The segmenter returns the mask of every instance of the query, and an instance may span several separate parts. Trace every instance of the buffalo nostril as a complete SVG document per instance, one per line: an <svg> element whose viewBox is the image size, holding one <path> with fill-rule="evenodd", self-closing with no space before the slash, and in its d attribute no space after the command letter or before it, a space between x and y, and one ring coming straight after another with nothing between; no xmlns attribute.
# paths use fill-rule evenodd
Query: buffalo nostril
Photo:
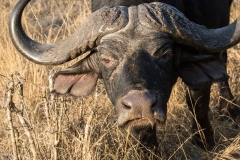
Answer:
<svg viewBox="0 0 240 160"><path fill-rule="evenodd" d="M151 106L152 108L156 105L157 101L156 96L155 95L152 99L151 103L153 104Z"/></svg>
<svg viewBox="0 0 240 160"><path fill-rule="evenodd" d="M146 102L150 108L152 108L156 105L157 101L157 99L155 95L149 93L145 96L147 96Z"/></svg>
<svg viewBox="0 0 240 160"><path fill-rule="evenodd" d="M124 108L129 110L130 109L133 107L134 103L131 99L127 98L125 98L125 100L124 98L122 102L124 107Z"/></svg>
<svg viewBox="0 0 240 160"><path fill-rule="evenodd" d="M160 123L164 123L166 120L166 115L161 111L158 110L154 112L154 118L160 122Z"/></svg>
<svg viewBox="0 0 240 160"><path fill-rule="evenodd" d="M128 110L130 110L132 107L123 103L123 107Z"/></svg>

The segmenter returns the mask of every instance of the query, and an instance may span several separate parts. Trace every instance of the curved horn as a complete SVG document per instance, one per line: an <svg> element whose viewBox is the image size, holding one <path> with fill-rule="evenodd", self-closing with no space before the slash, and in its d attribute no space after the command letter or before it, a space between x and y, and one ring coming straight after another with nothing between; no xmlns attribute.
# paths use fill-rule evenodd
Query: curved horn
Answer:
<svg viewBox="0 0 240 160"><path fill-rule="evenodd" d="M13 43L20 53L32 61L36 63L43 64L61 64L71 60L97 46L97 41L103 36L107 34L115 32L119 30L125 26L128 22L128 7L105 7L93 13L81 26L73 35L62 41L58 43L54 44L41 44L33 40L27 36L22 27L21 20L22 14L25 7L31 0L20 0L15 6L11 13L10 20L10 33Z"/></svg>
<svg viewBox="0 0 240 160"><path fill-rule="evenodd" d="M140 23L144 26L148 28L156 30L160 30L169 34L177 43L187 45L195 48L201 51L205 51L214 52L221 51L229 48L237 44L240 40L240 17L232 24L222 28L214 29L209 29L204 26L196 24L190 21L179 11L175 8L169 5L162 3L152 3L148 4L138 5L138 15Z"/></svg>

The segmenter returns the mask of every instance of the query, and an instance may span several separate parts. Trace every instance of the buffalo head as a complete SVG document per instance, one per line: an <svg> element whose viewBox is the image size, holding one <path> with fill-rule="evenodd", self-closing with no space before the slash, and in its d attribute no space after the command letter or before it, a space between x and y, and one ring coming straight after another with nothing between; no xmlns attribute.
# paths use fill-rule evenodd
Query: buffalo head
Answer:
<svg viewBox="0 0 240 160"><path fill-rule="evenodd" d="M201 52L214 52L224 50L231 47L240 41L240 18L232 24L226 27L218 29L208 29L203 26L195 24L188 20L183 14L173 7L163 3L158 3L142 4L138 6L124 7L105 7L93 13L72 36L58 43L49 45L38 43L29 38L22 29L21 20L22 13L25 7L30 0L20 0L13 10L10 19L10 31L13 42L20 53L32 61L41 64L61 64L71 60L88 51L91 51L88 56L73 66L63 71L56 73L54 89L56 93L80 96L88 95L94 88L98 78L102 78L104 82L109 98L114 105L118 119L118 124L140 137L142 141L156 145L155 133L156 125L165 122L166 118L167 103L173 84L173 76L176 61L173 57L180 57L183 59L188 57L195 58L190 55L179 56L174 44L179 44L193 48Z"/></svg>

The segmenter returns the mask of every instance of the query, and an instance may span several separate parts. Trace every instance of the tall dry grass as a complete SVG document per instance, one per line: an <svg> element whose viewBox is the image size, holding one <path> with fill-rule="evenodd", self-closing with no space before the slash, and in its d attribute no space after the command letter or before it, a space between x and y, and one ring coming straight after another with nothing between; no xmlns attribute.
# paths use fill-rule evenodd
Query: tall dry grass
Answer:
<svg viewBox="0 0 240 160"><path fill-rule="evenodd" d="M8 19L11 9L18 0L0 0L0 103L0 159L41 159L142 159L141 154L138 149L139 144L131 140L134 138L119 130L115 120L113 107L106 94L101 80L99 81L96 90L91 96L80 99L72 97L59 97L48 94L51 87L51 77L54 72L73 63L60 66L43 66L35 64L27 60L20 55L13 46L10 40L8 32ZM186 88L180 79L173 90L168 106L168 118L165 126L158 128L158 134L160 146L158 155L151 154L149 158L157 156L160 159L193 159L197 157L201 157L207 159L240 159L240 140L239 129L235 129L230 126L230 123L218 120L218 114L214 110L220 98L217 90L217 86L213 84L211 98L211 105L212 110L210 114L216 138L216 147L211 151L205 152L192 145L190 141L192 134L190 131L191 121L191 115L186 106L184 95ZM90 12L89 5L89 0L73 0L58 1L34 0L25 10L23 18L24 28L29 36L38 41L45 43L53 43L61 40L72 34ZM236 99L237 104L240 104L240 44L229 51L228 73L231 77L229 80L231 88ZM231 22L240 14L240 0L234 0L231 15ZM14 76L11 80L11 72ZM15 153L13 149L15 146Z"/></svg>

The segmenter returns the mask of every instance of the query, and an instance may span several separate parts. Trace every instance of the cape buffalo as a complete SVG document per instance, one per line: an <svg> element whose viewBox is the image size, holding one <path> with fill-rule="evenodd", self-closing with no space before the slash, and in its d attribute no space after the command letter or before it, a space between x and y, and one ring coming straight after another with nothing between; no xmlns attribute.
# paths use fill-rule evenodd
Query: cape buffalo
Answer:
<svg viewBox="0 0 240 160"><path fill-rule="evenodd" d="M10 32L13 43L20 53L32 61L41 64L57 65L70 61L86 52L91 51L87 57L66 70L56 73L54 89L56 93L83 96L90 94L96 85L97 79L102 77L108 95L115 108L119 126L131 131L144 144L150 147L157 146L156 133L156 126L166 121L167 104L172 88L177 78L181 77L183 81L189 88L189 94L186 94L187 102L190 110L196 114L196 118L205 135L206 142L208 147L204 146L198 135L194 136L193 142L205 150L214 146L213 132L208 119L210 89L211 83L222 81L226 84L228 77L224 65L219 59L219 54L229 48L237 44L240 40L240 18L228 26L230 0L211 0L164 0L160 1L144 0L135 1L131 0L105 0L101 1L93 0L91 9L95 10L72 36L55 44L41 44L29 38L22 29L21 20L23 10L30 0L20 0L12 11L10 19ZM193 131L199 128L194 120L192 127ZM106 4L113 6L103 8Z"/></svg>

